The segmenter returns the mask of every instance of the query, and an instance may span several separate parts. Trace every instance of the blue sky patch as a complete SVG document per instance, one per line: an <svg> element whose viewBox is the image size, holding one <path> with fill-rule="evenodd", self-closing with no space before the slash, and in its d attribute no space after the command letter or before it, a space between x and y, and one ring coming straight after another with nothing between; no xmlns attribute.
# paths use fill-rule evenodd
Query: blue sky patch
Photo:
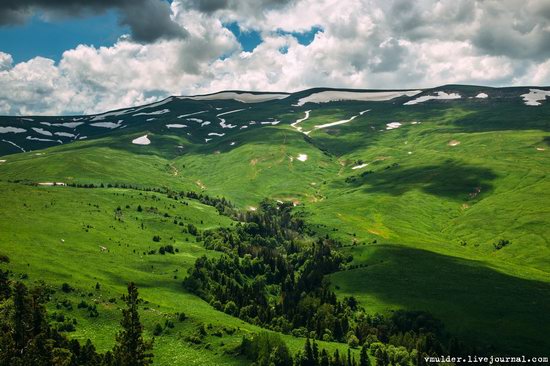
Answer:
<svg viewBox="0 0 550 366"><path fill-rule="evenodd" d="M120 36L129 32L128 28L119 24L117 15L115 11L110 11L102 15L80 18L73 18L64 20L47 22L35 16L27 23L23 25L0 27L0 51L11 54L15 63L26 61L35 57L40 56L59 61L64 51L75 48L79 44L93 45L97 47L102 46L112 46Z"/></svg>
<svg viewBox="0 0 550 366"><path fill-rule="evenodd" d="M250 30L244 31L240 28L237 22L234 22L223 25L233 33L241 45L244 51L249 52L253 51L263 41L260 32L254 30Z"/></svg>
<svg viewBox="0 0 550 366"><path fill-rule="evenodd" d="M303 32L288 32L280 30L276 33L283 35L290 35L297 39L298 43L302 45L306 46L312 43L314 39L316 34L323 31L324 30L320 27L314 26L316 27L312 27L310 30Z"/></svg>

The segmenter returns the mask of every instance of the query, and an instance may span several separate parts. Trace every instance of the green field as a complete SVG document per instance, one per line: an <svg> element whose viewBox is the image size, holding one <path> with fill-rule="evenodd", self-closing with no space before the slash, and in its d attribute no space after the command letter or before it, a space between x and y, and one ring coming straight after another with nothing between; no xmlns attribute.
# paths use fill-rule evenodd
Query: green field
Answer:
<svg viewBox="0 0 550 366"><path fill-rule="evenodd" d="M232 220L195 200L176 201L161 193L119 188L38 187L29 184L44 182L123 184L200 192L229 199L241 210L255 209L263 198L295 202L310 228L320 235L329 235L343 242L342 254L353 256L353 261L342 270L329 276L338 297L354 295L368 312L388 314L398 309L431 311L454 334L506 354L541 354L550 349L550 229L550 103L535 107L524 106L517 89L448 86L449 90L462 93L463 101L432 101L404 107L401 102L339 102L293 106L283 100L258 104L245 111L225 115L228 124L276 118L282 122L276 125L251 125L245 129L212 128L179 131L164 127L179 113L203 110L195 101L173 106L172 116L146 125L137 120L126 129L110 131L84 140L31 152L3 156L0 165L0 251L11 257L9 268L19 275L28 274L27 282L41 280L58 289L65 281L78 290L67 295L57 291L51 306L67 297L76 305L82 297L98 303L99 318L90 318L77 308L66 313L78 320L77 331L69 335L80 339L91 338L102 351L111 347L118 325L121 303L107 301L122 294L128 281L135 281L148 304L142 314L149 336L155 324L185 312L189 318L155 340L155 364L247 364L247 360L230 354L244 335L260 329L212 308L209 304L184 290L181 281L198 256L216 257L219 253L207 250L191 235L183 232L179 222L191 223L201 230L236 225ZM310 118L301 123L304 129L348 118L370 109L347 124L315 130L306 136L289 125L311 109ZM193 345L183 339L202 323L212 324L211 333L222 328L222 337L210 334L201 345ZM162 245L173 244L180 251L175 254L144 254ZM283 335L293 352L302 348L304 339ZM235 101L220 101L213 105L229 110L243 106ZM147 132L152 144L143 146L130 143ZM467 99L483 90L495 99ZM204 144L208 132L227 134ZM323 347L347 349L346 344L325 343ZM499 250L493 245L504 239L510 243ZM386 129L389 122L400 122L399 128ZM204 116L213 122L215 114ZM98 281L102 290L93 289ZM151 240L159 234L161 242ZM305 162L297 158L307 154Z"/></svg>

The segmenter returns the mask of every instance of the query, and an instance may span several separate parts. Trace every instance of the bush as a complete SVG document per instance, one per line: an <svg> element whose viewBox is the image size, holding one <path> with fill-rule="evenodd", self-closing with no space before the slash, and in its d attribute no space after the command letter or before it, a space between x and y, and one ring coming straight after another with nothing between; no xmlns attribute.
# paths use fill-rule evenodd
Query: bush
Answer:
<svg viewBox="0 0 550 366"><path fill-rule="evenodd" d="M187 319L187 317L185 313L183 312L179 312L181 313L177 313L177 317L179 322L181 322Z"/></svg>
<svg viewBox="0 0 550 366"><path fill-rule="evenodd" d="M156 235L155 235L152 240L155 242L160 242L161 240L160 236Z"/></svg>
<svg viewBox="0 0 550 366"><path fill-rule="evenodd" d="M360 342L358 338L354 335L350 335L347 340L348 345L352 348L356 348L359 346Z"/></svg>
<svg viewBox="0 0 550 366"><path fill-rule="evenodd" d="M163 331L163 328L158 322L155 326L153 333L154 336L159 336L161 335Z"/></svg>
<svg viewBox="0 0 550 366"><path fill-rule="evenodd" d="M61 287L61 290L66 293L69 293L75 290L67 283L63 283Z"/></svg>
<svg viewBox="0 0 550 366"><path fill-rule="evenodd" d="M508 240L500 239L497 243L493 243L493 246L495 250L499 250L512 243Z"/></svg>
<svg viewBox="0 0 550 366"><path fill-rule="evenodd" d="M257 334L251 339L244 337L243 338L240 348L242 354L246 355L247 358L253 361L255 365L262 366L269 366L273 365L278 366L292 366L293 362L290 352L287 346L281 338L280 335L266 332L262 332Z"/></svg>
<svg viewBox="0 0 550 366"><path fill-rule="evenodd" d="M235 315L238 313L238 309L236 305L233 301L228 301L230 302L227 302L224 308L224 312L230 315Z"/></svg>

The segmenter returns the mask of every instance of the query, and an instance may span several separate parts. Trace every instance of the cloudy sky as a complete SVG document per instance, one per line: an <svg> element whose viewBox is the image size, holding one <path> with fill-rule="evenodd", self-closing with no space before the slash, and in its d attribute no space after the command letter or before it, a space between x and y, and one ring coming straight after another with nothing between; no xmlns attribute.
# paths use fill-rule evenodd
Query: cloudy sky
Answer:
<svg viewBox="0 0 550 366"><path fill-rule="evenodd" d="M550 85L550 0L195 0L2 0L0 4L0 115L92 113L151 102L170 95L186 95L208 93L228 89L274 91L293 91L318 86L357 88L420 88L452 83L481 84L495 86L522 85Z"/></svg>

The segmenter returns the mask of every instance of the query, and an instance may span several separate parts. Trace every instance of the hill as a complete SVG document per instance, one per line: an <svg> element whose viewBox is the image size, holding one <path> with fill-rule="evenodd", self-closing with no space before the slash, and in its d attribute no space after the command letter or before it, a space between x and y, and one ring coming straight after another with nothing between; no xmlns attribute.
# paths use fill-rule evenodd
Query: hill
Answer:
<svg viewBox="0 0 550 366"><path fill-rule="evenodd" d="M236 225L232 219L189 197L175 205L166 195L144 190L148 188L200 192L232 201L238 210L254 212L264 198L292 203L315 236L328 236L342 243L338 253L354 258L328 277L339 299L353 295L368 312L390 315L398 309L428 311L441 320L451 333L499 353L541 353L550 347L545 331L550 325L549 184L550 116L549 87L492 88L479 86L448 85L426 90L356 90L314 89L291 94L230 91L205 96L172 97L153 104L89 116L53 117L0 117L0 189L3 194L0 251L10 255L10 269L33 280L40 278L57 288L65 281L81 291L65 296L74 302L89 291L100 301L99 321L92 321L83 314L71 315L79 320L75 338L90 337L105 349L110 346L116 325L116 306L107 300L122 294L126 281L135 280L150 305L144 316L147 329L183 310L192 320L171 330L157 343L160 365L196 359L212 364L239 364L247 361L224 353L237 345L243 335L261 329L219 311L180 287L184 274L202 254L215 259L221 254L207 249L190 234L181 232L180 221L203 230ZM179 334L191 333L200 323L212 323L214 328L235 328L221 338L208 335L209 349L182 342ZM180 250L175 255L144 254L161 246L151 238L158 235L163 245L171 244ZM303 339L283 336L294 351L302 348ZM104 189L83 189L76 186L103 184ZM96 282L101 283L101 295L92 291ZM139 204L150 211L137 212ZM338 343L326 343L333 350Z"/></svg>

